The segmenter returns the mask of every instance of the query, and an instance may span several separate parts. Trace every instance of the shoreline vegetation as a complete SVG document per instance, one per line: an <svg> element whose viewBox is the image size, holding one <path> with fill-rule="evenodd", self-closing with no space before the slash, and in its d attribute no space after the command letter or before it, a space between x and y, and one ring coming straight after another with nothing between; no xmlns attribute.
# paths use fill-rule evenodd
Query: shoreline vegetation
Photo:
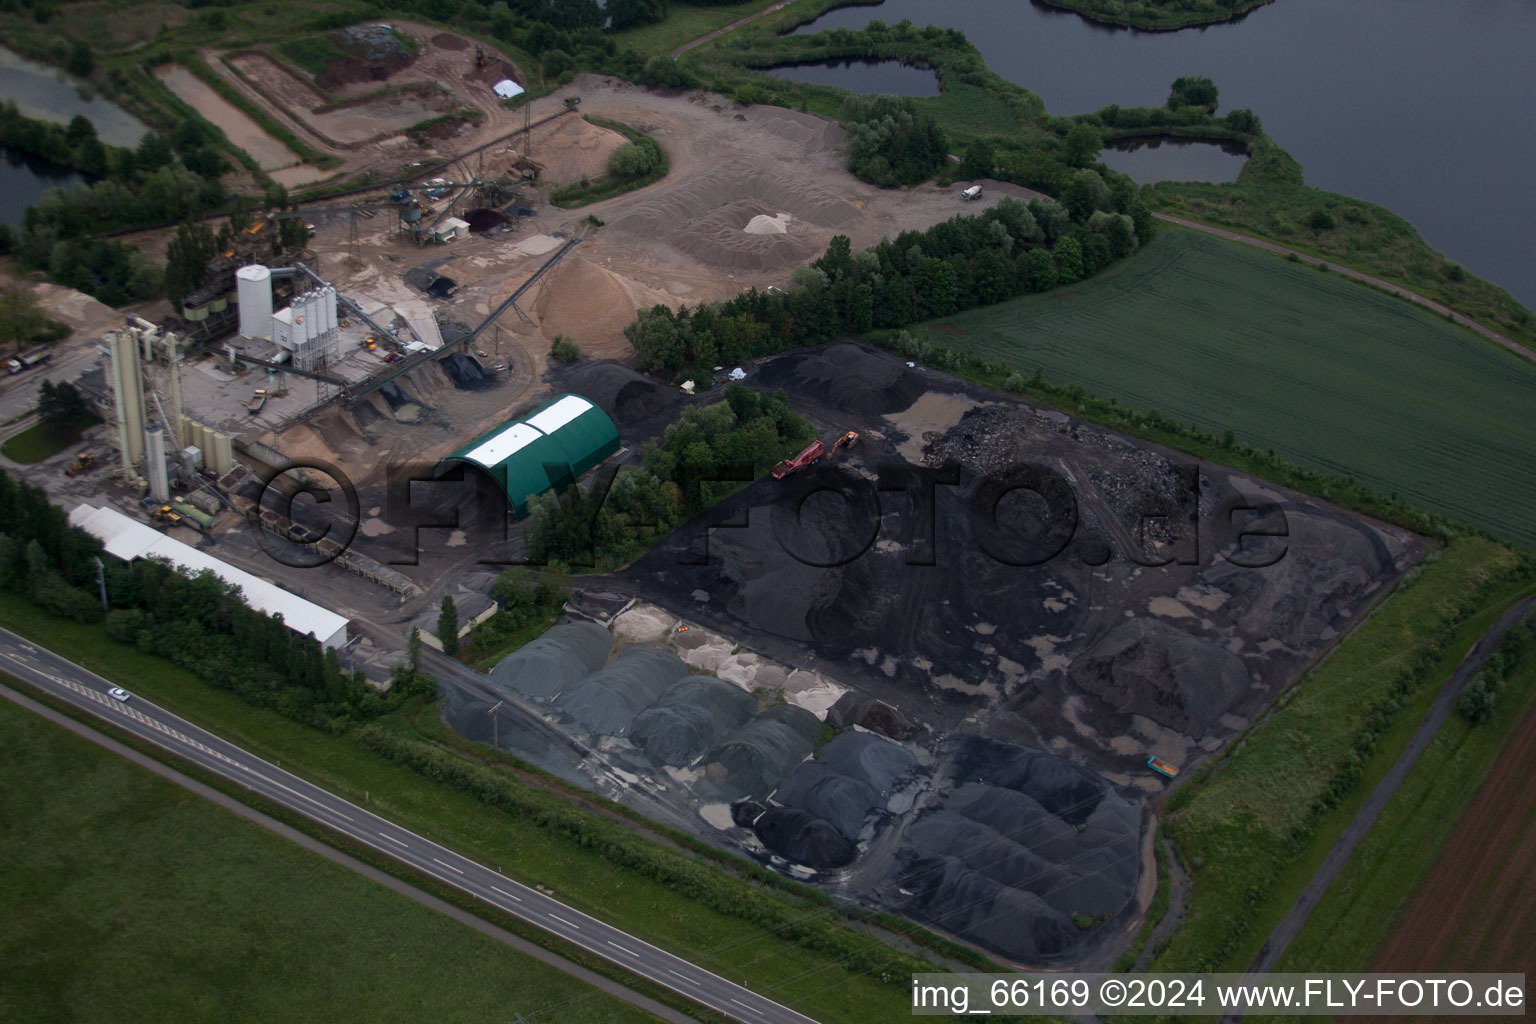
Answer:
<svg viewBox="0 0 1536 1024"><path fill-rule="evenodd" d="M1036 0L1040 5L1074 13L1091 22L1143 31L1166 32L1237 20L1274 0Z"/></svg>

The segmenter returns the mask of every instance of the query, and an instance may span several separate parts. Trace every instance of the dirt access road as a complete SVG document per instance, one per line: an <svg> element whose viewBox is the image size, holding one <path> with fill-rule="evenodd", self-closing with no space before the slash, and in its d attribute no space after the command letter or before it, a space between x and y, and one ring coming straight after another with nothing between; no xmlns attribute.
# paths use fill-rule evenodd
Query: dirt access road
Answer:
<svg viewBox="0 0 1536 1024"><path fill-rule="evenodd" d="M710 42L743 26L780 10L796 1L794 0L780 0L765 8L697 38L670 52L669 57L675 60L688 51Z"/></svg>
<svg viewBox="0 0 1536 1024"><path fill-rule="evenodd" d="M1221 238L1249 245L1284 256L1291 256L1338 273L1342 276L1370 285L1419 305L1441 316L1449 316L1457 323L1483 336L1522 357L1536 361L1536 352L1439 303L1404 287L1339 264L1301 253L1282 245L1214 226L1161 213L1154 213L1155 217L1163 221Z"/></svg>
<svg viewBox="0 0 1536 1024"><path fill-rule="evenodd" d="M1511 607L1477 642L1454 671L1403 752L1340 835L1333 848L1281 923L1275 928L1249 969L1250 974L1271 972L1316 906L1416 761L1443 725L1467 681L1478 671L1509 628L1523 618L1536 599L1528 596ZM1504 847L1488 842L1506 817L1505 826L1518 828L1522 817L1514 808L1536 806L1536 799L1525 784L1519 797L1507 792L1481 820L1468 811L1469 827L1460 828L1455 846L1448 853L1474 845L1482 853ZM1454 893L1463 901L1473 891L1491 891L1495 875L1488 874L1484 890L1467 885L1466 874L1456 874L1452 880L1437 881L1438 874L1419 890L1424 899L1415 900L1415 909L1428 902L1441 911L1445 894ZM1536 719L1528 715L1520 742L1536 750ZM1506 784L1511 787L1529 779L1529 772L1515 772ZM1421 965L1439 970L1448 969L1444 962L1425 959ZM1512 872L1502 884L1515 885L1525 872ZM1536 890L1526 892L1526 914L1536 913L1531 900ZM1526 842L1536 848L1536 829L1527 829ZM1396 936L1414 935L1417 930L1399 926ZM1444 929L1431 925L1421 933L1433 936ZM1501 762L1499 778L1503 778L1508 764ZM1439 912L1434 919L1440 923L1448 918ZM1494 970L1479 961L1478 970ZM1514 859L1511 865L1531 862Z"/></svg>

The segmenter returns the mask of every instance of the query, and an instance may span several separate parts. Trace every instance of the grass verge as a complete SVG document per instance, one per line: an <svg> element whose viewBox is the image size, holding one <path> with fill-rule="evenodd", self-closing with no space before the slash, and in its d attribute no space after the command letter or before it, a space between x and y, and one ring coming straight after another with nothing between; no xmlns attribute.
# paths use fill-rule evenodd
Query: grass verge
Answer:
<svg viewBox="0 0 1536 1024"><path fill-rule="evenodd" d="M1220 759L1205 766L1168 803L1167 829L1191 878L1185 921L1153 964L1154 971L1242 971L1314 873L1336 837L1388 769L1418 723L1413 711L1425 709L1466 651L1509 603L1529 589L1518 555L1492 541L1459 537L1409 579L1326 659L1283 694L1269 714L1232 745Z"/></svg>
<svg viewBox="0 0 1536 1024"><path fill-rule="evenodd" d="M1275 970L1279 971L1365 971L1452 835L1458 830L1462 815L1525 716L1536 708L1536 659L1526 658L1505 684L1492 719L1476 726L1457 713L1448 719L1321 900Z"/></svg>
<svg viewBox="0 0 1536 1024"><path fill-rule="evenodd" d="M769 927L704 906L642 872L619 870L603 854L604 824L593 814L587 843L577 842L537 820L515 817L369 752L351 737L325 735L208 687L190 674L109 639L101 628L62 622L11 595L0 595L0 622L249 750L346 798L369 803L374 811L531 885L543 885L561 899L688 959L823 1021L884 1021L907 1013L905 974L873 978L862 964L890 960L893 951L842 922L835 909L780 888L738 880L743 902L768 906L795 928L829 929L856 952L843 958L803 947ZM529 799L566 802L564 795L535 794ZM702 870L711 870L700 855L688 854Z"/></svg>
<svg viewBox="0 0 1536 1024"><path fill-rule="evenodd" d="M8 881L0 905L0 1014L32 1019L197 1021L221 1018L320 1022L347 1019L500 1020L513 1011L572 1022L653 1020L649 1015L383 887L273 834L8 701L0 700L0 743L7 751L7 785L0 789L0 818L28 826L0 832Z"/></svg>

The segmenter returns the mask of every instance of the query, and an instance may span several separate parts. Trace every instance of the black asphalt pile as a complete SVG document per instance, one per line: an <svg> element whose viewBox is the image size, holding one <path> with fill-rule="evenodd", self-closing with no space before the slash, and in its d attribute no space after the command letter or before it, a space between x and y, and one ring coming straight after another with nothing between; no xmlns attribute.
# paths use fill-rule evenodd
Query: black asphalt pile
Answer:
<svg viewBox="0 0 1536 1024"><path fill-rule="evenodd" d="M833 738L819 751L817 760L831 770L868 785L884 801L899 781L914 769L916 762L914 757L907 749L886 739L866 733L846 732Z"/></svg>
<svg viewBox="0 0 1536 1024"><path fill-rule="evenodd" d="M865 782L842 774L819 761L811 760L798 764L772 798L784 806L798 809L829 824L850 841L857 840L867 817L885 805L879 792Z"/></svg>
<svg viewBox="0 0 1536 1024"><path fill-rule="evenodd" d="M820 734L821 722L810 711L791 705L778 705L765 711L731 734L704 757L705 776L699 787L727 804L748 798L762 798L773 792L784 778L811 753Z"/></svg>
<svg viewBox="0 0 1536 1024"><path fill-rule="evenodd" d="M1289 645L1317 643L1351 627L1353 620L1348 609L1373 596L1393 569L1393 556L1377 533L1341 511L1293 505L1286 506L1286 537L1265 541L1252 554L1257 560L1278 559L1260 573L1220 560L1209 572L1209 581L1232 595L1229 612L1235 616L1238 633L1253 642L1282 637Z"/></svg>
<svg viewBox="0 0 1536 1024"><path fill-rule="evenodd" d="M756 382L760 387L783 388L793 396L809 398L834 408L866 416L886 415L908 409L925 390L922 379L902 363L874 350L850 341L830 343L810 353L793 353L766 361L756 370Z"/></svg>
<svg viewBox="0 0 1536 1024"><path fill-rule="evenodd" d="M888 703L850 689L842 695L828 711L826 723L837 729L847 729L856 725L896 740L908 740L920 734L924 730L921 724L913 720Z"/></svg>
<svg viewBox="0 0 1536 1024"><path fill-rule="evenodd" d="M1069 672L1073 682L1120 712L1136 713L1195 738L1199 738L1249 687L1249 672L1241 659L1230 651L1154 618L1133 618L1116 625L1073 663Z"/></svg>
<svg viewBox="0 0 1536 1024"><path fill-rule="evenodd" d="M671 686L688 674L688 666L673 653L662 648L636 643L625 648L614 661L592 673L579 683L563 690L555 702L585 730L596 735L623 736L628 732L635 717Z"/></svg>
<svg viewBox="0 0 1536 1024"><path fill-rule="evenodd" d="M1104 919L1123 911L1134 898L1140 871L1140 803L1111 788L1103 779L1066 760L1044 752L978 737L964 738L949 773L955 788L902 832L898 887L913 894L902 903L904 912L1014 960L1038 963L1072 956L1085 935L1073 921L1074 916Z"/></svg>
<svg viewBox="0 0 1536 1024"><path fill-rule="evenodd" d="M580 683L584 678L604 665L613 641L612 635L603 627L591 622L575 622L554 626L544 634L501 660L489 673L493 685L526 698L547 701Z"/></svg>
<svg viewBox="0 0 1536 1024"><path fill-rule="evenodd" d="M474 358L461 352L455 352L440 360L439 364L449 376L455 387L466 390L481 390L491 387L496 383L494 375L488 371Z"/></svg>
<svg viewBox="0 0 1536 1024"><path fill-rule="evenodd" d="M689 676L672 685L634 718L629 730L629 740L644 751L657 763L678 766L690 765L731 732L747 723L756 711L756 700L737 685L713 677Z"/></svg>
<svg viewBox="0 0 1536 1024"><path fill-rule="evenodd" d="M756 818L753 828L754 833L767 849L793 863L821 870L837 868L851 863L857 856L857 847L828 822L797 808L778 807L769 809Z"/></svg>
<svg viewBox="0 0 1536 1024"><path fill-rule="evenodd" d="M559 387L588 399L609 415L621 429L664 414L674 417L684 401L680 393L664 386L612 360L583 361L558 372Z"/></svg>

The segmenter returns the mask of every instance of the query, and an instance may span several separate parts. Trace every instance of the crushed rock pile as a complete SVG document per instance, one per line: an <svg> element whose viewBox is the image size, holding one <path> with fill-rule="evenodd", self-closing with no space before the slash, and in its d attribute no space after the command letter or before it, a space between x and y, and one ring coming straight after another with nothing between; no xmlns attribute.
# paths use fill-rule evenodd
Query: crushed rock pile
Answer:
<svg viewBox="0 0 1536 1024"><path fill-rule="evenodd" d="M629 732L630 741L644 750L657 763L682 767L691 764L732 731L746 724L756 711L756 702L751 695L732 683L708 676L687 676L671 686L633 720Z"/></svg>
<svg viewBox="0 0 1536 1024"><path fill-rule="evenodd" d="M829 406L868 416L884 415L899 412L911 406L926 389L919 376L900 362L854 342L840 340L810 353L795 354L767 361L757 370L760 387L783 387L792 394L804 395Z"/></svg>
<svg viewBox="0 0 1536 1024"><path fill-rule="evenodd" d="M1122 912L1134 899L1141 866L1139 847L1140 806L1087 770L1049 753L972 735L963 739L948 778L955 788L902 832L899 887L913 894L903 900L903 911L1016 961L1039 963L1067 956L1082 939L1073 915L1103 918Z"/></svg>
<svg viewBox="0 0 1536 1024"><path fill-rule="evenodd" d="M688 672L687 666L674 654L661 648L645 645L632 645L624 649L614 661L592 673L579 683L564 690L556 701L586 731L599 736L622 736L628 733L633 719Z"/></svg>
<svg viewBox="0 0 1536 1024"><path fill-rule="evenodd" d="M497 663L489 674L493 684L523 698L546 701L552 699L604 665L614 640L608 629L591 622L574 622L555 626Z"/></svg>
<svg viewBox="0 0 1536 1024"><path fill-rule="evenodd" d="M796 765L810 754L820 733L821 721L809 712L793 705L779 705L768 709L731 734L706 755L704 776L699 788L713 793L720 802L730 803L749 798L762 798L771 793Z"/></svg>

